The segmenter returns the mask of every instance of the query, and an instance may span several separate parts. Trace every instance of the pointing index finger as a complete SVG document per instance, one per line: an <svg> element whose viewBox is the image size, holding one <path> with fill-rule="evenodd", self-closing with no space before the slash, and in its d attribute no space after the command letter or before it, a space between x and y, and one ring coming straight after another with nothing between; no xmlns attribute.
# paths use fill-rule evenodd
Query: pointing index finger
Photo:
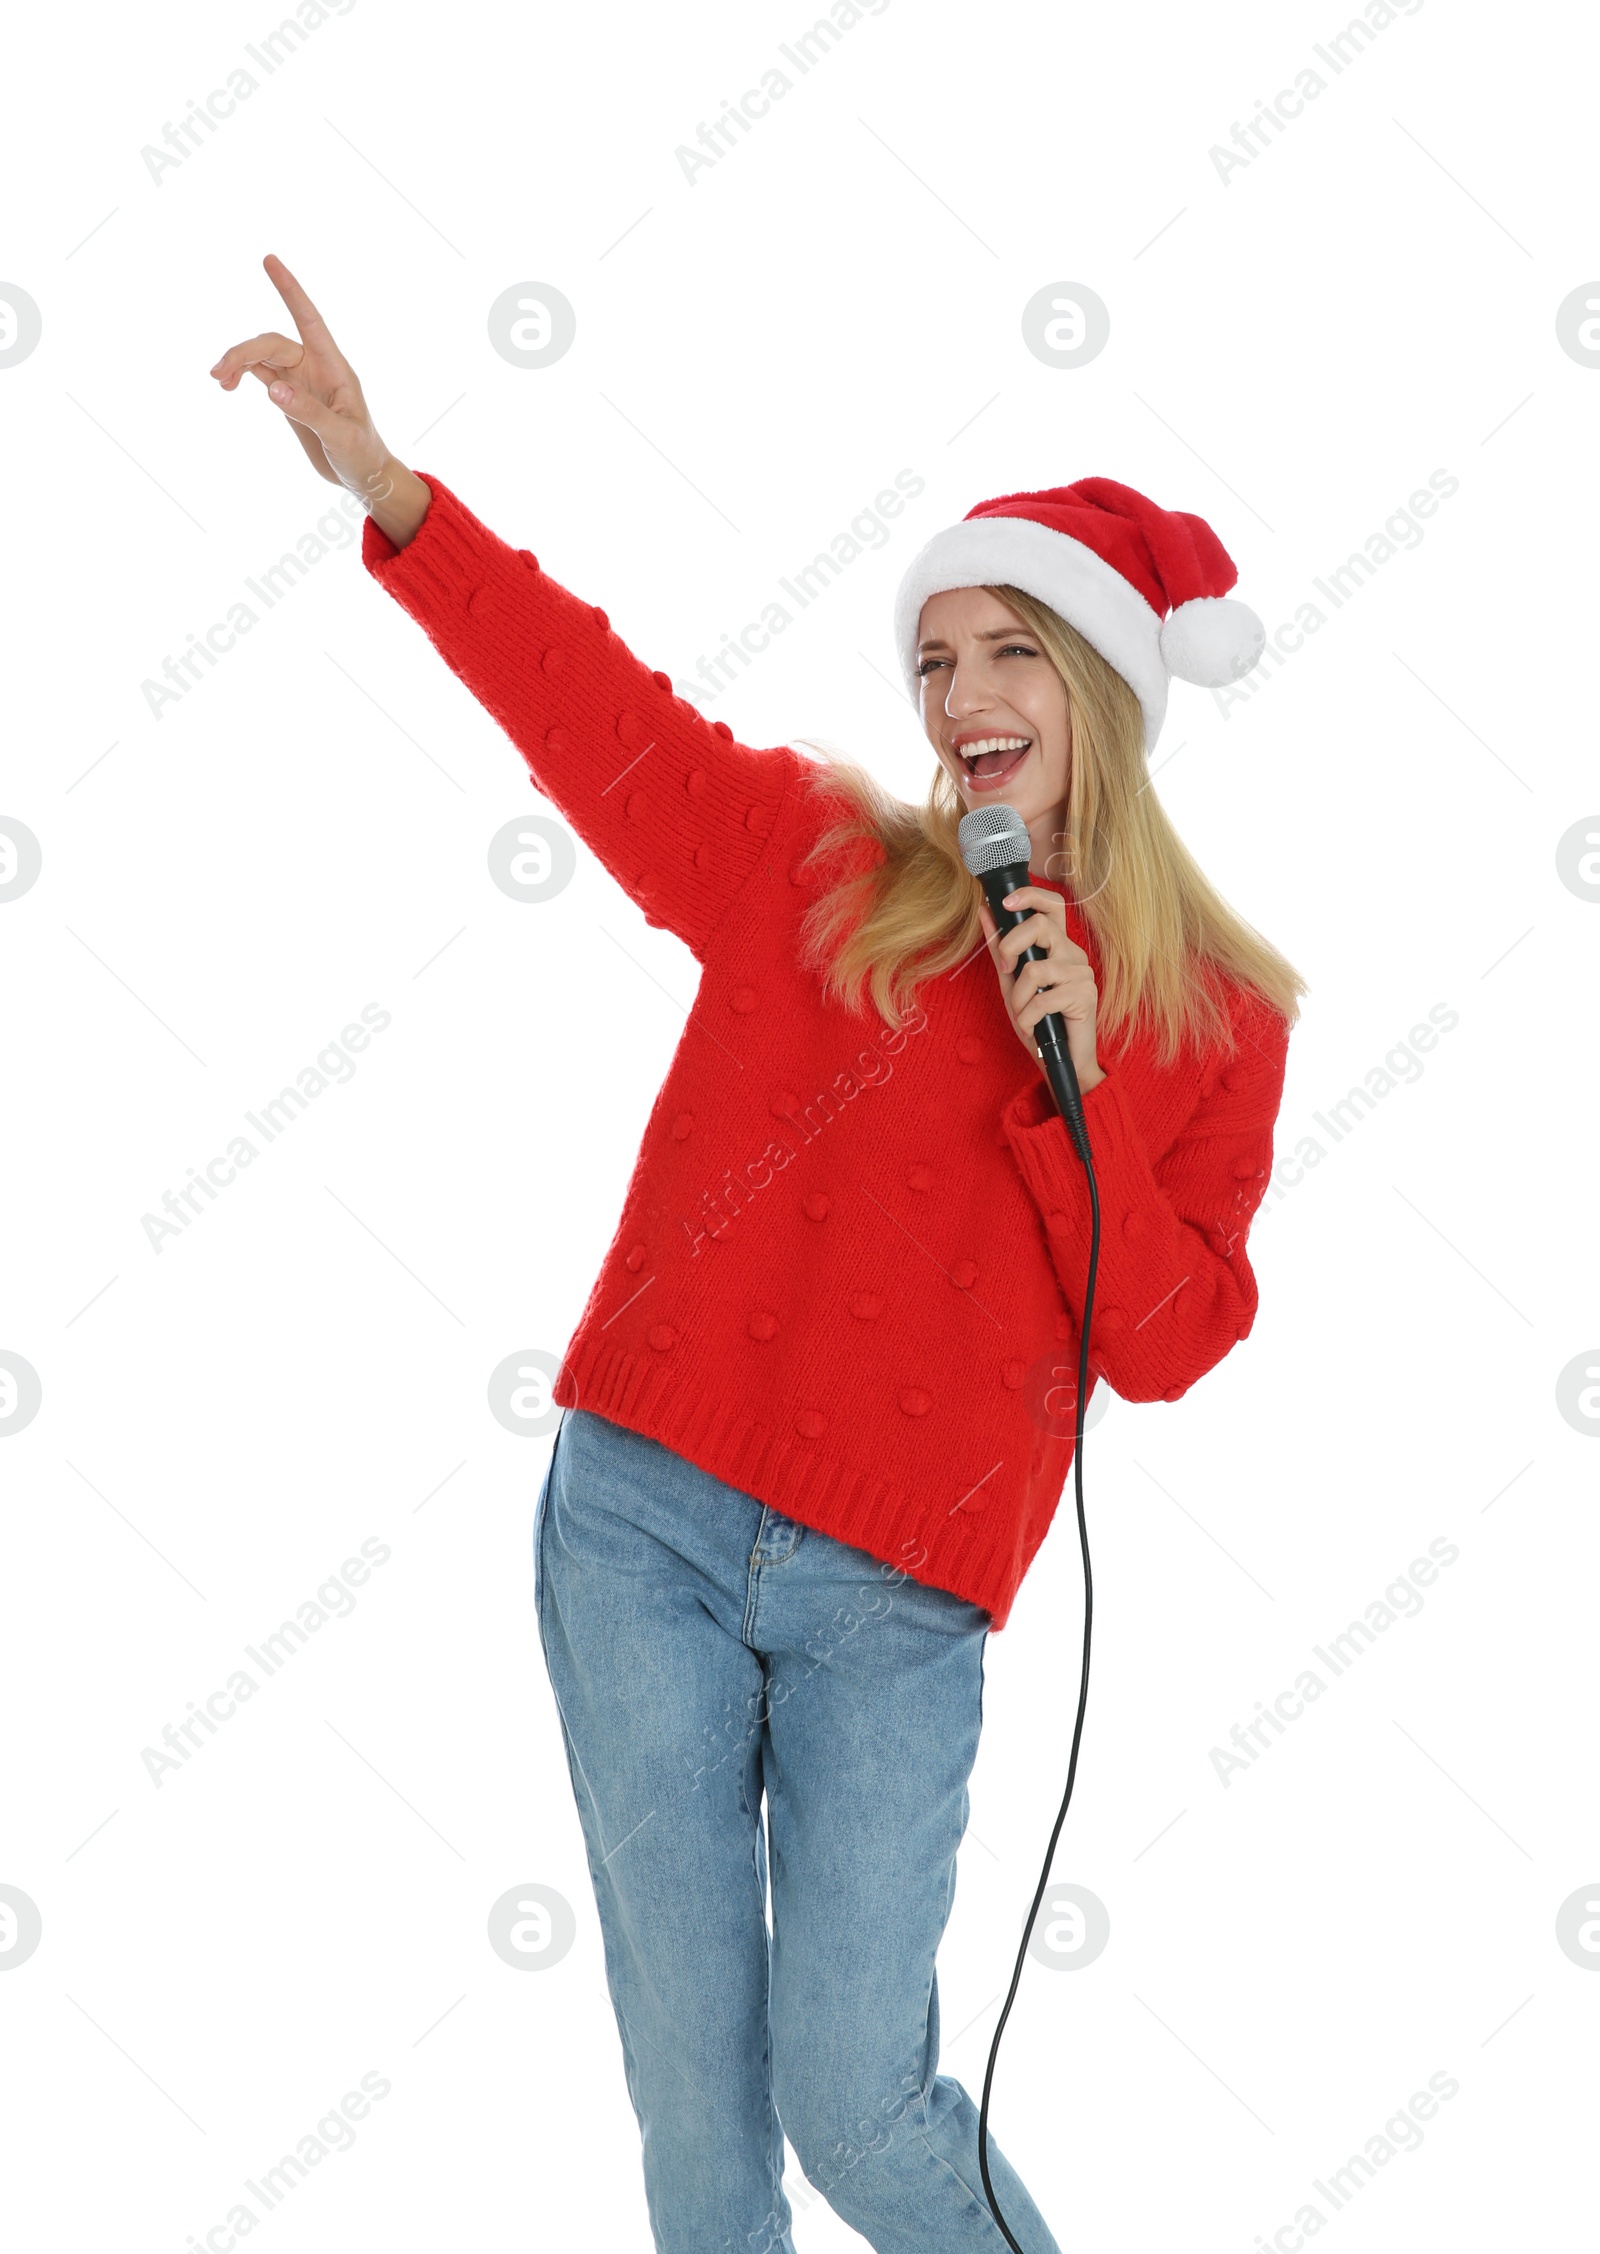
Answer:
<svg viewBox="0 0 1600 2254"><path fill-rule="evenodd" d="M274 254L267 254L263 260L264 269L286 303L303 339L308 341L312 331L320 331L324 338L328 337L327 325L309 297L287 266Z"/></svg>

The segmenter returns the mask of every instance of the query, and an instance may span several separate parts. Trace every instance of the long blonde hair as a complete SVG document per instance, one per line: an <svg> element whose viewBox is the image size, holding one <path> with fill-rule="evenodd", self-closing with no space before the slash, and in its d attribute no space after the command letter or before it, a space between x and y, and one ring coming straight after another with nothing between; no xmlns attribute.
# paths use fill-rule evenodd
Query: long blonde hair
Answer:
<svg viewBox="0 0 1600 2254"><path fill-rule="evenodd" d="M1158 1035L1158 1061L1170 1065L1184 1045L1234 1047L1222 981L1252 988L1293 1024L1306 983L1284 956L1225 903L1182 842L1149 782L1140 703L1130 685L1074 628L1046 605L1009 584L986 589L1013 608L1053 662L1065 686L1072 731L1065 836L1044 872L1069 889L1092 933L1100 962L1097 1032L1111 1045L1140 1030ZM897 1030L922 982L958 967L984 941L978 910L981 890L960 859L957 830L964 807L949 772L938 762L921 807L896 799L862 766L820 744L808 781L842 801L840 816L819 835L803 866L815 875L840 858L846 867L807 908L800 927L801 965L820 974L826 995L859 1012L866 996Z"/></svg>

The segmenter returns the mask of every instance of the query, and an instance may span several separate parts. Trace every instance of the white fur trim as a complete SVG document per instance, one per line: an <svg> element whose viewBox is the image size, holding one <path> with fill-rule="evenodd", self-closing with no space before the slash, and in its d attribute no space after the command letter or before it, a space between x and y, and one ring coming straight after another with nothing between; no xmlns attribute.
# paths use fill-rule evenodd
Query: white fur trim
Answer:
<svg viewBox="0 0 1600 2254"><path fill-rule="evenodd" d="M896 596L894 627L896 645L911 698L920 703L916 642L923 604L934 594L971 585L1012 584L1046 603L1074 626L1135 690L1143 710L1146 752L1153 747L1165 716L1169 672L1160 648L1161 622L1155 610L1121 574L1085 544L1026 518L995 517L968 519L935 535L909 564Z"/></svg>
<svg viewBox="0 0 1600 2254"><path fill-rule="evenodd" d="M1169 672L1194 684L1218 687L1239 679L1259 661L1267 638L1263 622L1247 605L1226 597L1196 597L1174 608L1160 632L1160 651Z"/></svg>

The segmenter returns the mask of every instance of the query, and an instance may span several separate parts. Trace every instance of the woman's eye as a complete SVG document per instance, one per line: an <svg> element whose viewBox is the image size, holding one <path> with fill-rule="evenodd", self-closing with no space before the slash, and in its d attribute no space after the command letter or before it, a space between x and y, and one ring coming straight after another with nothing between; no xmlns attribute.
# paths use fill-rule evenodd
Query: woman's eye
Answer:
<svg viewBox="0 0 1600 2254"><path fill-rule="evenodd" d="M1038 657L1038 651L1026 645L1003 645L996 653L1003 655L1016 654L1031 658ZM935 667L949 662L935 657L931 657L921 661L917 669L919 676L924 676Z"/></svg>

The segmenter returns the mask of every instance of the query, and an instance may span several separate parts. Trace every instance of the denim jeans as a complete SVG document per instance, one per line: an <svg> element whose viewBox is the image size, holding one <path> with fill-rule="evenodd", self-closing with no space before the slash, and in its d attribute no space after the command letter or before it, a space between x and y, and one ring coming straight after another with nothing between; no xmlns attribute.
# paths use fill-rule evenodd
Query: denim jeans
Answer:
<svg viewBox="0 0 1600 2254"><path fill-rule="evenodd" d="M979 2173L977 2107L960 2082L940 2073L936 1950L949 1916L980 1728L988 1613L774 1512L658 1444L587 1411L566 1410L534 1516L535 1606L589 1861L628 2087L640 2128L646 2197L657 2254L795 2254L782 2178L785 2133L807 2178L879 2254L1006 2254ZM990 2172L1008 2224L1028 2254L1060 2254L1055 2240L990 2134ZM996 1934L996 1980L1015 1943Z"/></svg>

